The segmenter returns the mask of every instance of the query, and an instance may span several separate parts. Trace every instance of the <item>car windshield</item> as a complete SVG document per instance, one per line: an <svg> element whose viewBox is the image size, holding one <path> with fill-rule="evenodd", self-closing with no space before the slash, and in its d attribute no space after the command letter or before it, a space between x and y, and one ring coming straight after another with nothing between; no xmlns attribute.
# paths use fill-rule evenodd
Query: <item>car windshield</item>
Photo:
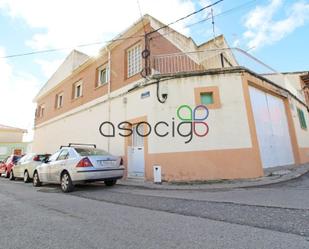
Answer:
<svg viewBox="0 0 309 249"><path fill-rule="evenodd" d="M21 158L23 156L13 156L13 161L12 159L13 163L14 163L18 162Z"/></svg>
<svg viewBox="0 0 309 249"><path fill-rule="evenodd" d="M45 154L43 155L37 155L38 162L39 161L41 161L42 162L46 160L47 159L49 159L50 155L51 154Z"/></svg>
<svg viewBox="0 0 309 249"><path fill-rule="evenodd" d="M105 155L103 156L108 155L109 155L109 153L103 150L98 149L94 148L75 148L76 152L81 156L94 156L99 155L97 156Z"/></svg>

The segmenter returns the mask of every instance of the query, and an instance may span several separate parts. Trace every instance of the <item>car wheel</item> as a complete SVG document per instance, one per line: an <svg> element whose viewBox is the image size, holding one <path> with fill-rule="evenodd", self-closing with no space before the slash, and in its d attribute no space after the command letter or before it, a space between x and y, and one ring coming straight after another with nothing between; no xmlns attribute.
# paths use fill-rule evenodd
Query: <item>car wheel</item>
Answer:
<svg viewBox="0 0 309 249"><path fill-rule="evenodd" d="M61 177L61 188L64 193L72 192L74 188L74 186L71 179L69 174L66 172L64 172Z"/></svg>
<svg viewBox="0 0 309 249"><path fill-rule="evenodd" d="M11 172L9 174L9 180L11 181L15 180L14 174L12 169Z"/></svg>
<svg viewBox="0 0 309 249"><path fill-rule="evenodd" d="M28 171L25 171L24 174L24 183L29 183L30 181L30 179Z"/></svg>
<svg viewBox="0 0 309 249"><path fill-rule="evenodd" d="M39 178L38 172L36 171L33 176L33 185L34 187L38 187L42 185L42 184Z"/></svg>
<svg viewBox="0 0 309 249"><path fill-rule="evenodd" d="M114 186L116 184L117 180L105 180L104 182L106 186Z"/></svg>

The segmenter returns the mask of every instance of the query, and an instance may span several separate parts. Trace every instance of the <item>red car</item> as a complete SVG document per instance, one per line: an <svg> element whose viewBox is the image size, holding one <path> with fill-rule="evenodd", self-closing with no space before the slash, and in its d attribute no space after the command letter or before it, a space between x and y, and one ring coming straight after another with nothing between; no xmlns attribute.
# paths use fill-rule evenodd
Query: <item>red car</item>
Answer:
<svg viewBox="0 0 309 249"><path fill-rule="evenodd" d="M7 178L9 178L11 173L11 171L13 167L18 161L22 156L16 155L12 155L8 157L1 163L0 164L0 175L4 175Z"/></svg>

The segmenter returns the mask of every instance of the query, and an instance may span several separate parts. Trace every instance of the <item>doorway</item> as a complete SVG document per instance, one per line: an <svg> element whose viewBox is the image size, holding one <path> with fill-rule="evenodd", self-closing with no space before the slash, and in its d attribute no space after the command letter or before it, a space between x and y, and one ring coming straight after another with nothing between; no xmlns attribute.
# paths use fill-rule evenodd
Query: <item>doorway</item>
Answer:
<svg viewBox="0 0 309 249"><path fill-rule="evenodd" d="M128 176L131 177L144 177L145 171L144 144L144 137L139 134L144 134L144 128L143 124L137 124L132 126L132 137L129 145L128 146Z"/></svg>
<svg viewBox="0 0 309 249"><path fill-rule="evenodd" d="M258 140L263 166L264 168L287 165L294 164L294 158L289 130L285 108L283 99L267 93L251 86L249 89L252 108L254 117Z"/></svg>

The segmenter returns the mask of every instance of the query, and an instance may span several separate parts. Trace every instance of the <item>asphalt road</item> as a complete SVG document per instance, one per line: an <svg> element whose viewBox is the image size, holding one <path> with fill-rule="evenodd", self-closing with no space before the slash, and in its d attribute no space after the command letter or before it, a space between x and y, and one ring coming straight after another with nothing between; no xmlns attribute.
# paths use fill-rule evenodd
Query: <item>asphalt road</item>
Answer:
<svg viewBox="0 0 309 249"><path fill-rule="evenodd" d="M71 194L62 194L58 186L49 185L34 189L31 184L25 184L20 181L11 182L6 179L0 178L0 248L12 249L23 248L155 248L249 248L309 248L309 208L308 204L309 194L309 174L295 181L261 188L239 189L227 191L206 192L202 191L175 191L149 190L116 186L110 189L100 184L95 184L77 187L76 191Z"/></svg>

